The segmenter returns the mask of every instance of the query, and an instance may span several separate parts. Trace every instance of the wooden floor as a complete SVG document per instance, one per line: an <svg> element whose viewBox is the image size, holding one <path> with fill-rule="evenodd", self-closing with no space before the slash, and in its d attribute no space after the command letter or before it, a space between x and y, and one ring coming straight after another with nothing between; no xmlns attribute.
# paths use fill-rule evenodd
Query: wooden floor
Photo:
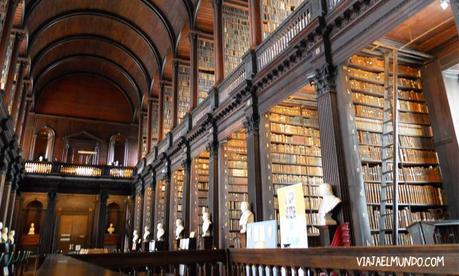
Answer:
<svg viewBox="0 0 459 276"><path fill-rule="evenodd" d="M84 262L78 260L64 255L57 254L47 256L44 262L41 266L39 270L37 275L42 276L80 276L101 275L105 276L118 275L122 275L122 274L109 270Z"/></svg>

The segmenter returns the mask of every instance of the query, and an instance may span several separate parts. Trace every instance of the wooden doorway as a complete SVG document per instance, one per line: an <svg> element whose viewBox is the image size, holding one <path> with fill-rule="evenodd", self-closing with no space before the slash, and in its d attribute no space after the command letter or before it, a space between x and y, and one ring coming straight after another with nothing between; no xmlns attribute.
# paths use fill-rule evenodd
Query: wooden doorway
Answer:
<svg viewBox="0 0 459 276"><path fill-rule="evenodd" d="M89 219L89 214L62 214L59 218L57 249L65 253L77 249L74 247L87 248L88 246L89 237L88 233ZM70 249L72 244L72 250Z"/></svg>

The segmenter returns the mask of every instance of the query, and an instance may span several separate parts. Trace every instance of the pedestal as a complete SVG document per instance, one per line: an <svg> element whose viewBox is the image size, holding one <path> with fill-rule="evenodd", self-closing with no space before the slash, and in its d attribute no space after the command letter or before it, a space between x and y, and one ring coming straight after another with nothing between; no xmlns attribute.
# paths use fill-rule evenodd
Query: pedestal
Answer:
<svg viewBox="0 0 459 276"><path fill-rule="evenodd" d="M144 252L148 252L152 251L150 249L150 243L149 241L145 241L143 242L142 243L142 251Z"/></svg>
<svg viewBox="0 0 459 276"><path fill-rule="evenodd" d="M326 247L330 246L331 234L332 232L333 234L336 228L336 225L325 225L323 226L317 226L318 229L319 227L320 239L320 245L324 247Z"/></svg>
<svg viewBox="0 0 459 276"><path fill-rule="evenodd" d="M206 250L211 250L212 248L212 237L202 237L203 243L203 249Z"/></svg>
<svg viewBox="0 0 459 276"><path fill-rule="evenodd" d="M167 251L168 249L165 241L156 241L155 243L156 251Z"/></svg>

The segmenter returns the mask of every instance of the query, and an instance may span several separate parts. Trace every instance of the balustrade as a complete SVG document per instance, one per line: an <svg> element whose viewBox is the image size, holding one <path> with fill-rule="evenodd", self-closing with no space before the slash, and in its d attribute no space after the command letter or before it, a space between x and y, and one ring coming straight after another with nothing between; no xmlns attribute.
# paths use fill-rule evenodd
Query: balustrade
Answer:
<svg viewBox="0 0 459 276"><path fill-rule="evenodd" d="M25 170L26 174L54 175L71 176L96 177L123 178L132 178L134 175L134 168L128 167L99 166L93 165L86 165L68 164L56 162L45 162L25 161Z"/></svg>

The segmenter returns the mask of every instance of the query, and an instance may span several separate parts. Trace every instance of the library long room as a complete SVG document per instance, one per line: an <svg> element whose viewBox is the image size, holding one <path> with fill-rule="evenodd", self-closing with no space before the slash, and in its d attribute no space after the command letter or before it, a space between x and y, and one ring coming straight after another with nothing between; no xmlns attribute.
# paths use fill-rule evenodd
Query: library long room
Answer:
<svg viewBox="0 0 459 276"><path fill-rule="evenodd" d="M0 0L0 248L0 276L7 275L211 275L459 275L459 63L459 0L135 0L123 1L85 0Z"/></svg>

